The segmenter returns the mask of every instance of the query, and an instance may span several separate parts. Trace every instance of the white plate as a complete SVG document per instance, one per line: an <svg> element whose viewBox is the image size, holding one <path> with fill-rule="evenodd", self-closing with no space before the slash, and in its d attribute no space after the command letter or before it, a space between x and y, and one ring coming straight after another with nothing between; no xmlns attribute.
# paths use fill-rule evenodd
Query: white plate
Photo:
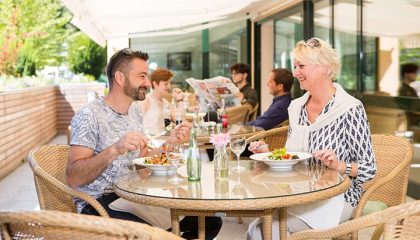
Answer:
<svg viewBox="0 0 420 240"><path fill-rule="evenodd" d="M163 164L165 165L157 164L148 164L144 162L145 160L149 158L150 157L145 157L143 158L138 158L133 160L133 163L138 165L146 167L152 170L154 175L171 175L175 173L176 169L174 165L170 164Z"/></svg>
<svg viewBox="0 0 420 240"><path fill-rule="evenodd" d="M311 158L313 155L309 153L305 152L288 152L286 153L296 155L300 158L299 159L281 160L269 160L268 157L271 153L272 152L268 152L264 153L260 153L251 155L250 158L254 160L263 162L268 165L269 165L272 170L287 170L291 169L294 165L301 161Z"/></svg>

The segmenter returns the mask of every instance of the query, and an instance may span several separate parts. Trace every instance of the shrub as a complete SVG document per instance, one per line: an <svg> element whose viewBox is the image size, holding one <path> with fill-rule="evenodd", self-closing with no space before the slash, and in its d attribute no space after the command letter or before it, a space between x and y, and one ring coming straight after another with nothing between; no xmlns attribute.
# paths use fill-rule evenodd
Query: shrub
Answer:
<svg viewBox="0 0 420 240"><path fill-rule="evenodd" d="M68 43L68 60L69 66L72 71L76 73L82 73L87 74L92 76L97 80L103 72L106 64L106 49L100 46L94 42L83 33L79 32L72 36Z"/></svg>

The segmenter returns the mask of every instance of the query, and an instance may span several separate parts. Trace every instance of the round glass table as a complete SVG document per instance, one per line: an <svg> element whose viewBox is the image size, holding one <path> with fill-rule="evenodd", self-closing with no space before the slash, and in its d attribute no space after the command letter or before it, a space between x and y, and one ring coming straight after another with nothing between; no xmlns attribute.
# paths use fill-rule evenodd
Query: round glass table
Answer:
<svg viewBox="0 0 420 240"><path fill-rule="evenodd" d="M280 230L286 230L286 207L303 204L326 199L340 194L347 190L350 185L350 180L335 171L326 169L319 165L298 164L288 171L272 171L265 163L248 160L242 160L241 165L245 167L245 171L238 173L229 171L228 178L224 180L215 180L212 162L203 162L201 181L188 182L185 165L178 170L179 177L185 180L177 185L172 185L167 181L174 176L156 176L152 174L145 174L143 170L133 171L117 179L114 184L116 194L125 199L137 203L163 207L171 209L172 229L175 234L179 234L179 216L199 216L199 238L204 238L204 217L225 214L229 216L262 217L264 230L263 235L265 239L271 239L271 232L272 216L275 209L280 208ZM285 239L287 231L280 231L281 239ZM231 166L237 163L230 161Z"/></svg>

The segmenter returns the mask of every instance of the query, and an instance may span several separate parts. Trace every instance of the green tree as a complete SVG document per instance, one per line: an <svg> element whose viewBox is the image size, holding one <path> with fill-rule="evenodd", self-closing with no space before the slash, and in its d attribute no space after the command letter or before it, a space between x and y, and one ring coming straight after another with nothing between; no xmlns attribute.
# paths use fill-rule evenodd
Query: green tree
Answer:
<svg viewBox="0 0 420 240"><path fill-rule="evenodd" d="M10 4L6 4L11 0L0 1L0 64L0 74L12 75L16 71L15 66L17 58L18 53L18 49L21 44L21 42L17 33L18 26L17 25L17 20L18 10Z"/></svg>
<svg viewBox="0 0 420 240"><path fill-rule="evenodd" d="M71 17L70 13L64 9L59 0L0 0L0 49L2 49L0 60L0 74L23 75L29 75L33 74L35 69L40 69L47 65L60 65L64 59L63 53L65 50L64 42L75 29L68 24ZM8 62L3 60L8 58Z"/></svg>
<svg viewBox="0 0 420 240"><path fill-rule="evenodd" d="M98 79L103 71L106 64L106 49L101 47L89 38L82 32L78 32L73 35L70 39L68 43L68 63L71 70L76 73L82 73L87 74L92 76L96 79Z"/></svg>

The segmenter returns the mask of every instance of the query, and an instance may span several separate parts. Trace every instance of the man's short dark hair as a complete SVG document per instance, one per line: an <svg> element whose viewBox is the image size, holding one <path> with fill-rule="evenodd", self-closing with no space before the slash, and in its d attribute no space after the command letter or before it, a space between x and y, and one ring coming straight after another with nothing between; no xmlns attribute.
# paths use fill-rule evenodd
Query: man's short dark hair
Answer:
<svg viewBox="0 0 420 240"><path fill-rule="evenodd" d="M241 63L237 63L233 65L230 68L230 72L236 71L234 72L238 73L247 73L247 76L250 76L250 69L249 65Z"/></svg>
<svg viewBox="0 0 420 240"><path fill-rule="evenodd" d="M402 67L400 69L401 79L403 79L406 72L407 73L417 73L419 68L419 66L417 64L413 63L407 63L400 66Z"/></svg>
<svg viewBox="0 0 420 240"><path fill-rule="evenodd" d="M286 92L290 92L290 91L292 87L294 78L292 72L287 69L281 68L276 68L278 69L273 69L272 71L274 74L274 80L276 83L276 85L283 84L284 90Z"/></svg>
<svg viewBox="0 0 420 240"><path fill-rule="evenodd" d="M111 57L106 69L109 85L109 89L112 89L115 73L116 71L120 71L124 73L124 74L127 73L127 68L131 62L132 59L137 58L141 59L145 61L148 61L149 57L147 53L139 51L134 51L129 48L125 48L118 51Z"/></svg>

